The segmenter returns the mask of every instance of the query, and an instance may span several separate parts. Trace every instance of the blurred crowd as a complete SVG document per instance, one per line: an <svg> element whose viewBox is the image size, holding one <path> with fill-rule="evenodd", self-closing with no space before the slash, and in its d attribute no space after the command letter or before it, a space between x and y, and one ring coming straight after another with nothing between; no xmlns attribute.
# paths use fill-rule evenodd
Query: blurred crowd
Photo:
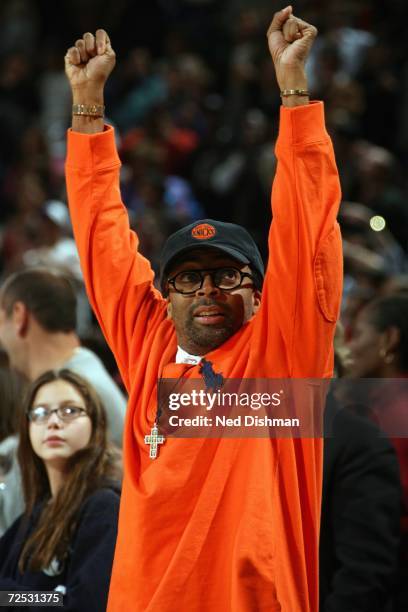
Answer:
<svg viewBox="0 0 408 612"><path fill-rule="evenodd" d="M71 94L63 70L63 54L83 32L105 27L117 54L117 65L106 89L106 120L114 125L122 164L121 189L132 227L139 234L141 250L157 271L161 247L168 234L194 220L207 217L239 223L251 232L267 261L267 231L270 221L270 189L275 170L274 145L278 128L280 98L264 34L274 11L282 8L280 2L261 0L158 0L134 3L123 0L88 1L2 0L0 12L0 282L19 270L38 266L69 275L77 296L77 326L67 330L71 336L69 347L52 345L65 365L82 350L99 354L98 374L123 391L114 362L88 305L66 203L64 168L66 131L70 123ZM338 215L343 237L345 278L337 361L337 375L407 378L408 220L408 39L404 31L408 9L405 0L298 0L293 11L318 27L320 33L307 66L311 98L324 100L327 127L334 144L344 198ZM5 409L0 424L0 478L12 468L7 462L16 444L15 406L21 384L8 374L0 381ZM36 378L24 358L35 341L66 330L42 327L21 349L19 370L30 380ZM406 446L395 445L407 497L408 452ZM398 330L385 346L375 343L389 328ZM408 505L403 520L408 534ZM7 368L7 354L2 355L2 368ZM35 307L27 301L28 312L36 313ZM17 344L6 348L9 356Z"/></svg>
<svg viewBox="0 0 408 612"><path fill-rule="evenodd" d="M158 0L137 11L131 2L88 2L78 10L79 3L60 2L54 9L42 1L6 0L0 8L0 123L2 135L0 146L0 263L3 276L19 267L49 261L67 266L77 278L81 277L67 217L64 177L65 133L70 121L70 92L63 73L63 54L82 32L103 26L109 31L118 57L117 66L109 82L106 100L107 119L115 125L122 161L122 193L133 225L140 235L142 251L157 269L159 252L164 238L178 227L199 217L214 217L243 224L253 233L265 257L271 181L275 170L274 143L277 134L280 99L264 35L276 2L234 0ZM318 26L320 34L308 65L311 95L325 101L327 124L335 146L344 200L339 219L343 229L345 256L344 318L348 326L361 302L396 288L407 288L408 210L406 203L408 184L404 168L408 153L408 64L402 24L408 11L403 0L386 2L298 1L294 11Z"/></svg>

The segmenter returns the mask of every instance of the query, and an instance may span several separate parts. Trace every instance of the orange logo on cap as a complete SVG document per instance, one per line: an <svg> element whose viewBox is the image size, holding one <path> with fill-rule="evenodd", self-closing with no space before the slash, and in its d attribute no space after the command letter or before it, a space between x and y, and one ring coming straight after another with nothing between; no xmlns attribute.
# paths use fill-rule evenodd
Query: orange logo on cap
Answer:
<svg viewBox="0 0 408 612"><path fill-rule="evenodd" d="M203 240L211 238L216 235L216 230L214 226L205 223L196 226L192 229L191 233L192 237L199 240Z"/></svg>

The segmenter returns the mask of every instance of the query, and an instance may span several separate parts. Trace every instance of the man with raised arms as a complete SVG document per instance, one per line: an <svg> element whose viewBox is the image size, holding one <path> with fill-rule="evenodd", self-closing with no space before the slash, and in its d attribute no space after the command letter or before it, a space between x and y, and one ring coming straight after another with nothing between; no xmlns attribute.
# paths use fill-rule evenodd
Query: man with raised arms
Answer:
<svg viewBox="0 0 408 612"><path fill-rule="evenodd" d="M282 98L279 136L276 147L278 163L272 196L273 220L269 236L270 259L265 273L256 245L243 227L206 219L179 230L165 244L161 260L160 291L155 288L150 264L138 251L138 238L129 228L127 211L121 201L119 186L120 163L115 146L113 128L103 125L103 88L115 63L115 54L105 30L84 34L66 54L66 70L73 92L73 123L68 135L67 182L72 219L89 298L104 333L114 353L130 396L124 439L124 478L118 534L108 607L109 612L192 612L246 612L253 611L316 612L318 608L318 542L322 476L322 439L163 439L160 433L160 411L157 400L157 379L170 378L179 381L209 377L214 385L219 378L326 378L332 376L334 328L340 304L342 271L341 242L336 216L341 195L331 142L324 125L323 103L309 103L304 65L316 35L316 28L293 16L291 6L276 13L266 34Z"/></svg>

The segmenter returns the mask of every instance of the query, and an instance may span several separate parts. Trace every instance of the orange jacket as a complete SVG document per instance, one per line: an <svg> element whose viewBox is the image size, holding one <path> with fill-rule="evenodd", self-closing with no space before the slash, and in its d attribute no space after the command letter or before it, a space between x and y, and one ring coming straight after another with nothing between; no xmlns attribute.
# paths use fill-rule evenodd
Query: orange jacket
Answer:
<svg viewBox="0 0 408 612"><path fill-rule="evenodd" d="M156 412L156 385L158 377L178 378L187 366L174 363L177 345L173 324L166 316L166 302L152 284L153 274L148 261L138 252L138 237L129 230L128 215L119 195L119 162L111 127L93 136L69 131L66 172L71 214L89 299L116 359L130 396L124 439L125 471L117 541L108 608L109 612L244 612L255 611L316 612L318 608L318 541L322 470L322 439L168 439L153 462L143 438L150 431ZM332 340L340 303L342 270L341 242L336 217L341 194L331 141L324 127L323 103L313 103L307 106L281 109L280 133L276 148L278 164L272 195L273 219L269 237L270 258L266 274L261 306L257 314L224 344L206 356L226 378L330 377L332 373ZM185 377L200 378L198 366L188 368Z"/></svg>

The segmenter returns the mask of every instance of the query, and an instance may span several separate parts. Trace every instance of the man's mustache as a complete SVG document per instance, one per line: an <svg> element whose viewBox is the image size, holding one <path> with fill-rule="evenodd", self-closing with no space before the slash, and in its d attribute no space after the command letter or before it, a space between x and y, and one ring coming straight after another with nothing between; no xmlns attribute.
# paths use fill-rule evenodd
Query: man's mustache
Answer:
<svg viewBox="0 0 408 612"><path fill-rule="evenodd" d="M223 314L228 315L232 312L228 305L215 300L213 300L206 298L199 298L189 309L188 314L190 318L193 318L196 310L200 307L215 307L219 309Z"/></svg>

